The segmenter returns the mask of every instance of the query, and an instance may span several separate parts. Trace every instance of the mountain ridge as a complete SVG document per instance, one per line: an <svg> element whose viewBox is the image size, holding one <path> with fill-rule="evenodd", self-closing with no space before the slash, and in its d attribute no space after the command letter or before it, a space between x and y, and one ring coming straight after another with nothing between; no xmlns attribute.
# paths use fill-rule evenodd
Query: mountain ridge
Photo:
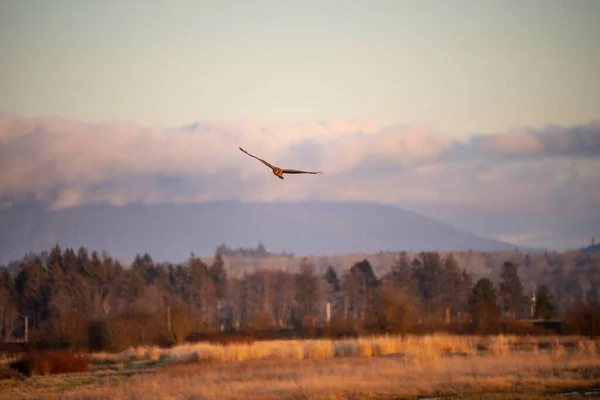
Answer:
<svg viewBox="0 0 600 400"><path fill-rule="evenodd" d="M225 243L233 247L254 245L260 241L271 251L310 255L327 255L363 252L436 250L440 251L479 250L483 251L512 250L523 247L496 239L482 237L397 206L372 202L345 201L251 202L228 200L203 203L175 204L170 203L156 204L132 203L121 206L102 204L87 205L52 211L37 203L22 204L0 211L0 225L8 228L0 238L0 263L20 258L26 253L46 250L58 243L62 247L84 247L102 250L118 258L133 259L136 254L147 252L158 260L172 261L185 260L191 251L201 256L213 256L217 246Z"/></svg>

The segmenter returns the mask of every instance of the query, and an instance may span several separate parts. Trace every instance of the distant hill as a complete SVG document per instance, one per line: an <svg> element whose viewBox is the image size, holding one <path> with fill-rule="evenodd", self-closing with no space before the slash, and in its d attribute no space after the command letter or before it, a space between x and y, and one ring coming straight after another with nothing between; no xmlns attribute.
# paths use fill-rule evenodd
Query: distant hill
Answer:
<svg viewBox="0 0 600 400"><path fill-rule="evenodd" d="M129 261L138 253L148 252L155 260L184 261L193 250L199 256L213 256L218 245L225 243L232 246L254 246L260 241L272 252L288 251L300 255L324 255L354 253L376 253L382 251L410 251L431 250L442 251L479 250L483 251L514 250L516 245L493 239L484 238L394 206L374 203L346 202L261 203L244 203L231 201L199 204L171 204L153 205L135 204L119 207L104 205L85 206L57 211L49 211L37 203L18 205L11 209L0 211L0 265L22 257L27 253L48 250L57 242L63 248L84 246L90 249L104 250L116 258Z"/></svg>

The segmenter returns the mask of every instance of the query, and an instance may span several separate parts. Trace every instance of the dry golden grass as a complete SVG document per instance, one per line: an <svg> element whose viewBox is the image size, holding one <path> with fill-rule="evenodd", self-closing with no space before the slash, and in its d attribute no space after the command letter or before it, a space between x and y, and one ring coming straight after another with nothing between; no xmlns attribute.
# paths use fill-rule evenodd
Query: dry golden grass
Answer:
<svg viewBox="0 0 600 400"><path fill-rule="evenodd" d="M66 399L295 399L301 398L320 399L371 398L376 395L387 396L432 396L442 394L474 394L491 391L536 393L541 398L550 391L558 392L600 384L600 365L597 342L579 338L522 338L501 336L491 337L434 335L430 336L384 336L346 340L269 341L250 344L215 345L203 344L184 345L170 349L133 349L116 355L92 354L95 371L87 374L42 380L31 379L19 384L0 386L0 395L3 399L24 398L51 398L57 394ZM97 365L110 361L118 365ZM43 390L33 389L43 382ZM539 343L549 344L540 349ZM129 378L128 373L138 374Z"/></svg>
<svg viewBox="0 0 600 400"><path fill-rule="evenodd" d="M411 354L425 359L438 357L444 354L462 353L466 355L472 355L476 353L477 344L486 340L473 336L461 336L437 334L425 336L408 335L404 336L376 336L368 338L337 340L320 339L316 340L290 340L258 341L251 344L235 344L224 345L204 343L186 344L169 349L161 349L154 347L146 347L132 348L118 354L98 353L92 355L92 359L97 363L107 360L123 362L129 360L144 360L170 362L203 360L208 361L237 361L270 359L293 360L311 359L316 360L338 357L367 356L381 356L397 354ZM512 339L499 336L491 340L492 346L506 353Z"/></svg>
<svg viewBox="0 0 600 400"><path fill-rule="evenodd" d="M299 398L322 399L369 398L375 395L384 396L426 396L477 393L487 391L545 393L549 390L558 391L600 383L600 367L597 360L575 358L556 360L550 355L544 355L533 358L524 355L494 356L488 355L469 358L459 357L447 358L428 365L415 365L399 357L355 357L314 360L285 361L281 360L255 360L232 363L197 363L171 366L148 374L143 374L115 384L91 385L62 390L61 397L67 399L225 399L286 399ZM52 398L47 386L44 391L30 391L30 398ZM15 392L5 398L23 398Z"/></svg>
<svg viewBox="0 0 600 400"><path fill-rule="evenodd" d="M479 349L483 349L494 356L505 356L518 349L536 354L540 351L540 347L543 343L554 354L559 355L565 352L567 345L580 354L598 354L599 342L579 337L560 337L556 336L538 337L520 337L509 335L501 335L488 337L436 334L421 336L413 335L397 336L387 335L356 339L332 340L325 339L313 340L287 340L259 341L249 344L234 343L226 345L203 343L185 344L169 349L150 347L131 348L123 352L115 354L107 353L97 353L92 355L92 360L97 363L107 360L122 362L129 360L138 360L159 361L166 363L203 360L208 361L236 361L269 359L292 360L312 359L317 360L339 357L370 356L408 355L425 362L450 354L461 354L467 356L477 355Z"/></svg>

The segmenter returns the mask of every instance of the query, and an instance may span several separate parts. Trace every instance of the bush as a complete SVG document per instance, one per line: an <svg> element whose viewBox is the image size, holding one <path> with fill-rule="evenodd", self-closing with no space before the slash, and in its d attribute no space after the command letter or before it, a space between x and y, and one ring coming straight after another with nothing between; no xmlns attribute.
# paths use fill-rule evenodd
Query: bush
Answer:
<svg viewBox="0 0 600 400"><path fill-rule="evenodd" d="M173 306L171 312L171 326L167 328L171 340L178 344L183 343L188 337L188 336L194 332L195 325L194 317L189 306L184 304L178 304Z"/></svg>
<svg viewBox="0 0 600 400"><path fill-rule="evenodd" d="M520 336L527 335L551 335L556 333L544 327L533 324L531 320L526 320L509 318L501 319L499 333L506 335L516 335Z"/></svg>
<svg viewBox="0 0 600 400"><path fill-rule="evenodd" d="M600 335L600 304L596 302L590 302L572 307L565 312L565 328L569 333L587 336L592 339L594 339Z"/></svg>
<svg viewBox="0 0 600 400"><path fill-rule="evenodd" d="M72 353L64 351L56 351L48 350L46 351L36 351L27 353L19 360L10 364L10 368L28 376L66 373L75 372L84 372L88 370L89 359L87 355L76 355Z"/></svg>
<svg viewBox="0 0 600 400"><path fill-rule="evenodd" d="M559 321L534 321L532 325L543 328L550 332L557 334L562 335L565 333L565 327L563 322Z"/></svg>
<svg viewBox="0 0 600 400"><path fill-rule="evenodd" d="M332 339L353 338L359 337L362 332L359 328L357 324L350 319L347 320L342 317L336 317L332 318L329 325L325 329L325 336Z"/></svg>
<svg viewBox="0 0 600 400"><path fill-rule="evenodd" d="M4 367L0 367L0 381L3 380L16 379L20 380L24 379L24 375L20 373L14 369L12 369Z"/></svg>
<svg viewBox="0 0 600 400"><path fill-rule="evenodd" d="M363 327L367 332L376 334L387 333L404 334L408 332L414 320L415 310L411 304L412 298L407 294L397 289L388 283L378 288L374 301L374 307L366 316Z"/></svg>
<svg viewBox="0 0 600 400"><path fill-rule="evenodd" d="M192 334L188 337L190 342L206 342L217 345L244 344L251 344L257 340L250 335L236 332L233 333L198 333Z"/></svg>
<svg viewBox="0 0 600 400"><path fill-rule="evenodd" d="M108 347L108 329L106 321L91 321L88 326L88 335L89 351L94 352L106 350Z"/></svg>
<svg viewBox="0 0 600 400"><path fill-rule="evenodd" d="M160 324L162 321L148 314L136 312L127 312L103 321L94 321L89 324L88 329L89 351L122 351L130 347L154 345L160 338L166 334L166 327Z"/></svg>
<svg viewBox="0 0 600 400"><path fill-rule="evenodd" d="M68 349L84 348L88 347L86 331L88 327L88 320L81 314L75 311L54 311L53 310L48 328L49 336L50 340L59 348L70 348Z"/></svg>
<svg viewBox="0 0 600 400"><path fill-rule="evenodd" d="M309 315L304 315L301 320L295 322L294 327L296 332L303 338L309 338L313 339L317 337L319 333L318 321L316 317Z"/></svg>
<svg viewBox="0 0 600 400"><path fill-rule="evenodd" d="M241 330L242 333L261 339L273 338L275 324L273 318L269 313L263 312L264 313L259 313L249 318L243 326Z"/></svg>

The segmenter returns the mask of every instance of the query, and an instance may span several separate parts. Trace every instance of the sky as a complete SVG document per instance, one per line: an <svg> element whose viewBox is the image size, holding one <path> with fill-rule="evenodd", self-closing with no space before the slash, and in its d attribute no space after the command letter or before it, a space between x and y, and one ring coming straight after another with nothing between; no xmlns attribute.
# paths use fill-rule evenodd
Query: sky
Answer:
<svg viewBox="0 0 600 400"><path fill-rule="evenodd" d="M397 204L484 234L526 244L564 248L600 235L600 110L600 1L383 1L183 1L68 1L0 0L0 77L0 111L0 206L7 208L32 193L55 209L104 200L117 205L129 202L187 202L237 198L262 201L307 199L368 200ZM263 166L239 152L238 146L285 167L325 170L325 175L286 177L286 188Z"/></svg>
<svg viewBox="0 0 600 400"><path fill-rule="evenodd" d="M9 76L0 83L0 109L26 116L56 115L87 121L126 120L155 125L178 125L206 119L256 119L280 122L299 122L335 119L359 119L381 124L427 124L455 135L496 132L514 127L549 123L577 124L597 117L600 100L600 23L600 3L594 0L562 1L545 0L515 1L404 1L400 0L352 1L258 1L146 0L142 1L0 0L0 47L2 76Z"/></svg>

